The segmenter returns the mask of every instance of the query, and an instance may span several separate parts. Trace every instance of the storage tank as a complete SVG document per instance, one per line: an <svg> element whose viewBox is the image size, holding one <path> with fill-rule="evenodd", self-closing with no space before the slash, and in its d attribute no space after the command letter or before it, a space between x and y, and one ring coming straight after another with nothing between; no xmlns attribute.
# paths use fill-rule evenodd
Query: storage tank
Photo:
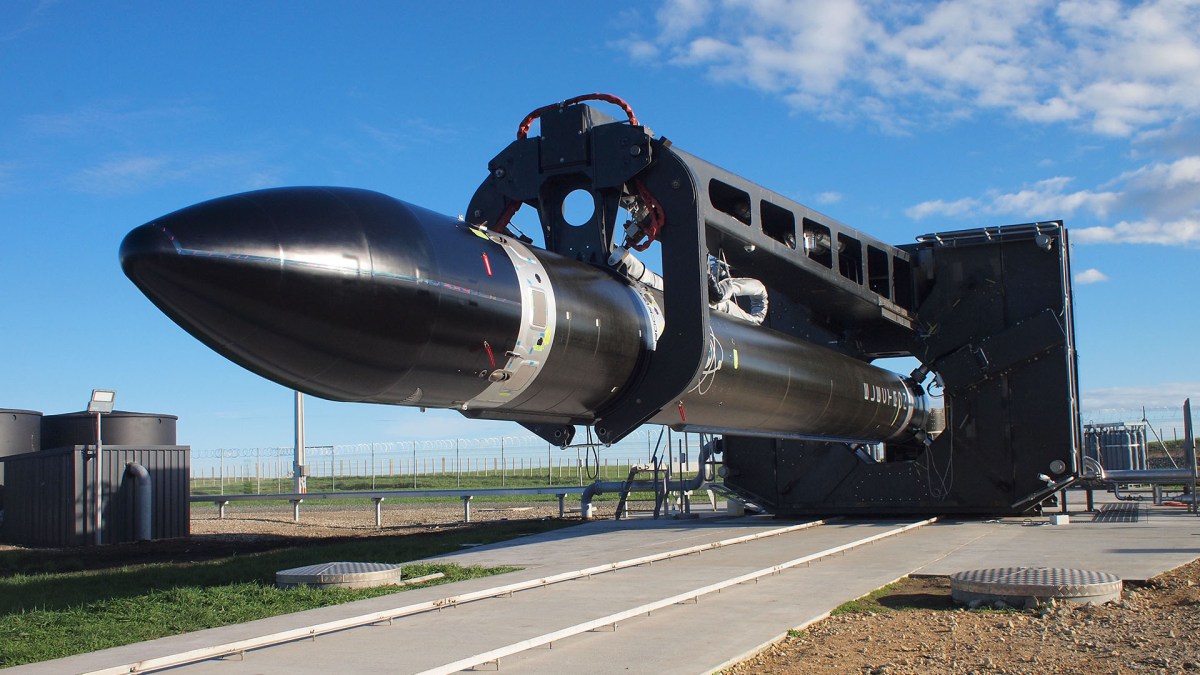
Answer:
<svg viewBox="0 0 1200 675"><path fill-rule="evenodd" d="M104 445L129 446L176 446L178 417L173 415L119 411L102 415L102 441ZM95 444L95 415L85 412L43 416L41 432L42 448L47 449Z"/></svg>
<svg viewBox="0 0 1200 675"><path fill-rule="evenodd" d="M1086 456L1094 457L1107 469L1132 470L1140 470L1148 468L1146 434L1146 425L1141 422L1121 423L1089 424L1084 427L1084 451Z"/></svg>
<svg viewBox="0 0 1200 675"><path fill-rule="evenodd" d="M43 414L37 411L10 409L0 409L0 457L5 457L41 450L41 427ZM0 510L3 507L4 464L0 461Z"/></svg>
<svg viewBox="0 0 1200 675"><path fill-rule="evenodd" d="M102 543L132 542L144 536L145 511L135 507L134 486L126 465L132 462L141 466L149 476L151 489L149 535L154 539L187 536L190 530L189 478L190 474L190 447L176 445L176 415L115 411L102 417L104 456L99 486L96 481L95 440L95 416L85 412L43 416L35 413L39 425L26 424L40 436L41 451L31 452L23 445L20 454L7 457L4 517L0 525L0 540L20 545L64 547L93 544L96 540L96 492L100 491L103 514ZM0 415L0 430L14 421L11 416Z"/></svg>

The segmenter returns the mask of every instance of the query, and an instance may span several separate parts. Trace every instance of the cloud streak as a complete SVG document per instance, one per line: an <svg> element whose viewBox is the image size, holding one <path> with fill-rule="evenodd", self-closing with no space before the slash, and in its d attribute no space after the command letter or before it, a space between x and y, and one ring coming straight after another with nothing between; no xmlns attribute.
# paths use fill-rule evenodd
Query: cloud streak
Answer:
<svg viewBox="0 0 1200 675"><path fill-rule="evenodd" d="M97 102L64 112L31 114L23 118L24 125L33 134L46 137L69 137L92 136L103 134L142 134L149 128L165 126L173 127L193 122L205 113L203 109L183 104L132 108L117 102Z"/></svg>
<svg viewBox="0 0 1200 675"><path fill-rule="evenodd" d="M1046 218L1049 213L1056 217L1068 216L1080 211L1089 212L1097 216L1105 216L1111 208L1119 202L1120 195L1114 192L1099 190L1085 190L1071 191L1067 189L1073 179L1066 177L1055 177L1033 183L1013 192L993 190L978 198L968 197L952 201L936 200L922 202L906 210L906 215L917 220L932 216L960 217L979 214L996 215L1006 215L1032 219Z"/></svg>
<svg viewBox="0 0 1200 675"><path fill-rule="evenodd" d="M1070 190L1071 178L1058 177L1040 181L1012 192L990 191L978 197L966 197L950 201L939 199L922 202L906 209L906 215L915 220L934 217L961 218L989 215L1001 215L1033 220L1066 217L1083 212L1102 219L1115 212L1128 211L1138 216L1119 220L1116 224L1077 228L1071 231L1072 242L1078 244L1139 244L1200 246L1200 156L1187 156L1171 162L1152 163L1126 172L1094 189Z"/></svg>
<svg viewBox="0 0 1200 675"><path fill-rule="evenodd" d="M9 42L38 27L44 14L53 7L61 2L61 0L38 0L22 22L16 27L0 35L0 42Z"/></svg>
<svg viewBox="0 0 1200 675"><path fill-rule="evenodd" d="M1195 117L1200 109L1200 14L1192 3L1164 0L1142 2L1019 0L997 4L974 0L945 0L935 3L874 3L846 0L668 0L656 14L657 33L624 40L619 46L633 58L701 69L713 80L735 83L779 96L795 108L837 121L867 120L888 131L901 132L913 126L986 111L998 111L1019 120L1041 124L1067 123L1103 136L1124 137L1165 126L1180 117Z"/></svg>
<svg viewBox="0 0 1200 675"><path fill-rule="evenodd" d="M112 158L78 172L67 179L68 186L75 191L97 195L115 195L132 194L174 183L205 177L218 176L226 180L230 175L241 175L239 186L250 190L279 182L277 177L262 170L260 162L251 157L238 154L213 154L183 158L165 155L134 155Z"/></svg>
<svg viewBox="0 0 1200 675"><path fill-rule="evenodd" d="M1200 400L1200 382L1177 382L1160 384L1149 386L1130 386L1103 388L1083 391L1081 397L1081 407L1086 411L1095 411L1109 409L1137 409L1143 406L1147 408L1180 408L1185 399Z"/></svg>

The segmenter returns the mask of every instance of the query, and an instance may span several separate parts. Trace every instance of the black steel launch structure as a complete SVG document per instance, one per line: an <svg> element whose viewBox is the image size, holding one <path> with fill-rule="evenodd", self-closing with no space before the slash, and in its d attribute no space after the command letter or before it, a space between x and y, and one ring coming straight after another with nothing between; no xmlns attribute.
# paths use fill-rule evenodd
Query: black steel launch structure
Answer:
<svg viewBox="0 0 1200 675"><path fill-rule="evenodd" d="M120 246L125 273L168 316L215 351L256 373L299 391L335 400L456 409L468 417L517 421L555 445L571 444L577 425L592 425L602 443L615 443L646 422L720 435L726 486L777 513L1018 513L1029 509L1078 475L1080 435L1067 232L1060 221L928 234L895 247L675 148L640 123L626 103L608 95L588 95L535 110L520 125L517 139L495 157L460 221L365 189L323 187L276 188L220 198L177 211L132 230ZM537 210L544 248L510 226L511 217L524 204ZM578 190L591 197L593 213L585 222L568 222L563 203ZM870 365L878 358L912 355L922 366L905 376ZM946 428L932 428L926 385L941 389ZM647 271L632 252L658 244L662 275ZM619 104L629 119L619 121L582 102L593 98ZM540 136L528 137L529 125L540 116Z"/></svg>

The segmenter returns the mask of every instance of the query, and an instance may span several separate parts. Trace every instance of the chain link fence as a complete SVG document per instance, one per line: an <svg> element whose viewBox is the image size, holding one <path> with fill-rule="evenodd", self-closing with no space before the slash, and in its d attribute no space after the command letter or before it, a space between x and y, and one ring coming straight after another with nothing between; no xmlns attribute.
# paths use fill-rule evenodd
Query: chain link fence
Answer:
<svg viewBox="0 0 1200 675"><path fill-rule="evenodd" d="M585 443L560 449L535 436L482 437L309 446L304 449L308 491L508 487L585 484L595 480L624 480L631 465L649 462L665 439L684 453L698 453L700 439L694 434L675 434L673 441L658 429L643 429L610 448ZM258 447L250 448L193 449L191 459L191 494L264 494L292 492L294 481L294 447Z"/></svg>

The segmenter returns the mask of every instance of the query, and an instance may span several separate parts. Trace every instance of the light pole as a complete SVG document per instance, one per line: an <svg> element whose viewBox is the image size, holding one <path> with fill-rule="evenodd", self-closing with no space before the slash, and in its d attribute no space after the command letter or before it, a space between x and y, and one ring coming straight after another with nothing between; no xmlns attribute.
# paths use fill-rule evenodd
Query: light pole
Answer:
<svg viewBox="0 0 1200 675"><path fill-rule="evenodd" d="M101 416L113 412L116 392L112 390L93 389L87 409L88 414L95 414L96 424L96 446L94 492L94 544L99 546L102 542L103 515L102 510L103 468L103 456Z"/></svg>
<svg viewBox="0 0 1200 675"><path fill-rule="evenodd" d="M294 493L299 494L306 493L307 464L305 454L305 418L303 393L296 391L294 399L295 411L295 438L294 461Z"/></svg>

